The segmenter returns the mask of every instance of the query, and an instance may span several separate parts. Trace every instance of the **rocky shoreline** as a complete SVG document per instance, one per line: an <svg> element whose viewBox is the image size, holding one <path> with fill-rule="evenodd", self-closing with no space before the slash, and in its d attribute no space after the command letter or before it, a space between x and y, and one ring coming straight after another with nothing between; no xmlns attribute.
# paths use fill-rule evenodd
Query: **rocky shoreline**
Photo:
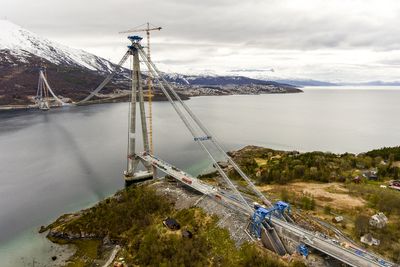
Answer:
<svg viewBox="0 0 400 267"><path fill-rule="evenodd" d="M252 240L243 230L247 225L247 219L224 207L219 205L209 198L205 198L200 194L174 181L167 179L146 182L145 187L155 191L157 196L168 202L172 212L184 229L190 229L196 237L204 234L209 231L216 232L211 235L218 239L218 243L232 242L234 247L239 248L244 244ZM111 197L100 202L93 207L75 213L63 215L50 225L41 227L40 232L46 233L48 239L55 244L64 245L66 244L75 246L77 251L74 255L69 258L69 262L73 263L80 262L84 262L84 266L96 263L101 266L105 263L110 261L110 257L115 257L115 259L123 259L127 261L127 265L119 265L122 266L131 266L132 261L129 257L129 249L132 238L127 239L116 236L109 228L105 231L93 232L90 226L87 232L82 224L92 214L106 205L111 205L115 207L122 205L127 201L125 190L121 190ZM158 229L157 232L162 233L166 231L161 222L162 217L156 217L155 224L149 225L150 229ZM96 250L96 257L88 259L87 255L83 255L82 251ZM280 260L272 254L265 252L268 256L282 264L276 266L287 266ZM199 230L207 225L211 223L216 226L206 226L214 230L201 231ZM162 239L172 234L167 232L159 237ZM145 230L145 232L137 235L148 235L152 230ZM220 236L225 230L227 235ZM179 213L188 214L181 217ZM187 225L185 220L192 221ZM113 218L119 220L123 220L123 218ZM222 231L219 235L216 231ZM196 222L192 222L195 217ZM140 204L146 206L146 203ZM143 243L145 239L139 242ZM137 213L142 214L138 210ZM135 196L130 195L130 198Z"/></svg>

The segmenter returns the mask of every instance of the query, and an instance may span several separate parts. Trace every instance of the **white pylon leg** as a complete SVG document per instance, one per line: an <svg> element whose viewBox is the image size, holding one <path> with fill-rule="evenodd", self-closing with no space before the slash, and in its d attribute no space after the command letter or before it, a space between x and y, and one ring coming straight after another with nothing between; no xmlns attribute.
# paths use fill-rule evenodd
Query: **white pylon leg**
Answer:
<svg viewBox="0 0 400 267"><path fill-rule="evenodd" d="M136 120L138 119L136 115L136 110L137 102L139 105L142 134L144 152L149 153L149 140L146 119L143 90L141 80L140 64L138 50L134 46L130 46L130 52L132 56L132 79L131 96L129 120L128 139L128 159L127 169L124 173L124 177L127 184L134 183L134 182L153 177L152 166L146 162L142 162L145 167L146 171L139 171L139 164L141 161L136 153ZM137 100L137 94L139 97Z"/></svg>

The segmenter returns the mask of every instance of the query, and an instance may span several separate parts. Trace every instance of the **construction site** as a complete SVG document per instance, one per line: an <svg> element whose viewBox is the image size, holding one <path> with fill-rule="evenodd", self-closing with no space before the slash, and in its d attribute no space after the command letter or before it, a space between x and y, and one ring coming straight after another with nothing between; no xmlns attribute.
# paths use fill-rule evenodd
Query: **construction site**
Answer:
<svg viewBox="0 0 400 267"><path fill-rule="evenodd" d="M193 112L159 70L150 57L150 31L160 31L162 27L151 27L148 22L146 29L136 29L122 33L145 32L147 39L147 52L142 43L142 37L135 35L128 36L130 43L127 50L117 66L120 67L131 57L131 89L128 119L128 140L127 163L123 175L126 186L149 182L161 194L166 195L174 200L177 209L195 206L219 217L219 226L228 229L237 246L245 242L254 242L282 257L301 257L308 266L338 266L342 265L357 266L396 266L395 264L352 243L339 233L331 237L332 230L325 227L292 211L290 204L283 201L273 202L256 187L254 183L227 153L216 138ZM218 186L201 180L155 156L158 152L153 143L152 101L154 84L160 89L192 136L193 140L207 155L217 172ZM103 82L84 99L75 103L68 103L63 99L58 98L47 80L45 69L40 69L36 101L38 108L45 111L50 109L49 101L55 101L63 105L82 105L98 94L115 75L117 70L108 75ZM220 161L225 162L242 180L247 186L238 186L237 182L232 180L221 165ZM146 67L146 80L142 79L141 64ZM169 179L157 180L166 174ZM141 131L142 141L136 138ZM137 148L139 144L143 146L143 151ZM141 126L138 130L136 121Z"/></svg>

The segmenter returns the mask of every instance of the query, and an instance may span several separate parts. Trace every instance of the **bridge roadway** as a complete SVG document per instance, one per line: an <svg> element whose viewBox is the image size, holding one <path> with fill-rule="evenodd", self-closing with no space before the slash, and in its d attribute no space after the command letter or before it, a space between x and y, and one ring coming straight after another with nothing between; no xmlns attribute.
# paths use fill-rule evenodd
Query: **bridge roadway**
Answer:
<svg viewBox="0 0 400 267"><path fill-rule="evenodd" d="M324 253L338 260L351 266L360 267L376 267L374 266L387 267L398 266L364 250L352 248L346 248L340 245L332 239L323 237L322 235L316 232L315 233L302 228L294 224L286 222L276 217L271 218L273 224L298 237L300 241L315 249ZM216 201L231 208L237 208L237 210L249 216L252 214L246 209L244 204L240 202L238 198L228 192L207 184L160 159L152 155L143 153L144 154L138 155L141 159L151 164L163 172L173 177L177 180L201 193L209 196Z"/></svg>
<svg viewBox="0 0 400 267"><path fill-rule="evenodd" d="M389 267L391 266L395 266L394 264L367 252L363 250L359 249L349 249L342 246L336 242L332 239L323 237L322 235L316 232L315 233L299 227L299 226L289 223L283 221L275 217L271 218L273 225L279 226L299 237L300 241L318 250L351 266L372 266L385 266Z"/></svg>
<svg viewBox="0 0 400 267"><path fill-rule="evenodd" d="M200 193L208 196L219 203L226 206L231 209L233 206L241 212L249 216L252 214L248 209L246 209L244 204L240 202L239 198L233 194L229 192L205 183L198 179L193 177L189 174L182 171L162 160L155 157L155 156L147 154L138 155L141 159L149 163L163 172L171 176L175 179L181 182L187 186L192 188Z"/></svg>

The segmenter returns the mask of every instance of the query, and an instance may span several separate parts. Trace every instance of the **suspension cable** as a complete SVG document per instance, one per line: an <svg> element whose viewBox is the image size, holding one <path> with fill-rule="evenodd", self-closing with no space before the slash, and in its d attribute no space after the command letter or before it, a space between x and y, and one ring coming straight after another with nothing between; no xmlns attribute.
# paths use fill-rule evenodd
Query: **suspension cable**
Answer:
<svg viewBox="0 0 400 267"><path fill-rule="evenodd" d="M222 177L229 186L246 206L249 211L253 211L252 210L248 203L229 178L219 165L217 161L206 146L204 145L203 140L197 138L196 132L195 130L186 117L178 107L175 102L158 77L157 73L151 68L150 62L148 62L146 55L140 54L140 55L155 79L160 86L161 89L177 113L196 141L207 154L209 156L217 170Z"/></svg>
<svg viewBox="0 0 400 267"><path fill-rule="evenodd" d="M271 202L267 200L265 196L257 189L253 183L247 176L227 153L223 149L219 144L215 138L210 132L194 114L186 104L182 100L180 97L172 87L165 79L161 74L161 73L152 61L150 59L148 68L151 66L161 79L166 85L170 91L179 102L185 110L202 131L206 134L207 137L210 137L210 140L223 155L239 174L247 183L256 194L267 204L271 205ZM147 58L145 53L142 47L139 47L139 51L142 57L143 58Z"/></svg>
<svg viewBox="0 0 400 267"><path fill-rule="evenodd" d="M80 104L85 102L89 100L93 97L100 91L104 88L104 86L108 84L108 83L115 75L117 73L118 67L121 67L125 62L129 56L130 55L130 51L128 50L120 61L115 67L112 71L95 90L90 93L87 97L80 101L75 104Z"/></svg>
<svg viewBox="0 0 400 267"><path fill-rule="evenodd" d="M47 80L42 71L40 71L40 77L46 86L48 90L55 99L55 100L59 102L63 105L68 105L68 104L64 102L59 98L57 97L51 88Z"/></svg>

